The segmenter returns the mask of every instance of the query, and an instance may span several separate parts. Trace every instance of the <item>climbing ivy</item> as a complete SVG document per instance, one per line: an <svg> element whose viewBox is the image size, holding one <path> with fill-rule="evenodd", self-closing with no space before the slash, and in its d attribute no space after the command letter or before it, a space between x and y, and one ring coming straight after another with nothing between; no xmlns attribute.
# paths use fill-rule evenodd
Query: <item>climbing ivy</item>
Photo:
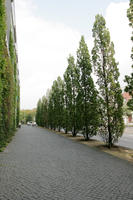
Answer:
<svg viewBox="0 0 133 200"><path fill-rule="evenodd" d="M17 75L16 70L17 70L16 53L14 46L12 34L11 30L10 32L9 45L8 45L7 46L6 35L6 28L7 30L6 23L6 22L5 0L0 0L0 148L6 144L14 133L15 128L16 130L16 126L18 123L18 115L17 113L19 109L19 83L17 79ZM9 46L9 50L8 51L8 46Z"/></svg>

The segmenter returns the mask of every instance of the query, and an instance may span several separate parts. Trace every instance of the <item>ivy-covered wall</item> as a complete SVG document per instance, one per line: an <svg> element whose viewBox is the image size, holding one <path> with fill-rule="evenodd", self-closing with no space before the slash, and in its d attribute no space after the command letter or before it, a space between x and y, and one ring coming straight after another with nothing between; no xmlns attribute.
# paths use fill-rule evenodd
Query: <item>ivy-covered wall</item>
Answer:
<svg viewBox="0 0 133 200"><path fill-rule="evenodd" d="M6 15L5 0L0 0L0 148L6 144L10 139L14 133L15 130L19 122L19 93L19 82L17 70L17 65L16 52L14 43L12 35L12 31L10 31L10 35L9 44L7 44L6 33L7 28L6 21Z"/></svg>

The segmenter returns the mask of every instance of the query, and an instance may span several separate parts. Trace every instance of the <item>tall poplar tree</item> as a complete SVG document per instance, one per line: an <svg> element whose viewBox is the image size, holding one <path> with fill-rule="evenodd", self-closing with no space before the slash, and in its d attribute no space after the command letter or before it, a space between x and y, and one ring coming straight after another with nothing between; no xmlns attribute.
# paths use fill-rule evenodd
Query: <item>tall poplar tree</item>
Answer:
<svg viewBox="0 0 133 200"><path fill-rule="evenodd" d="M127 85L125 89L126 92L130 92L129 93L132 97L132 98L130 101L129 99L128 106L131 107L129 108L133 110L133 73L132 72L130 76L125 76L125 82L127 82ZM133 30L133 0L130 0L129 7L129 9L127 11L127 16L129 20L129 25ZM131 55L132 61L133 59L133 47L132 50ZM133 31L132 29L132 34L131 39L133 42ZM133 64L132 67L133 69Z"/></svg>
<svg viewBox="0 0 133 200"><path fill-rule="evenodd" d="M64 74L64 78L65 94L65 111L66 131L67 129L71 131L72 131L72 135L75 136L76 136L77 128L77 117L76 106L77 88L77 79L76 66L74 62L74 57L70 55L69 54L68 62L68 66Z"/></svg>
<svg viewBox="0 0 133 200"><path fill-rule="evenodd" d="M80 121L81 129L85 130L84 131L84 135L86 140L88 140L90 136L96 135L97 131L98 123L97 101L97 92L95 88L93 80L91 76L92 71L92 67L89 53L87 45L85 42L84 38L82 35L81 40L79 45L79 49L77 51L77 65L79 76L78 95L78 102L79 102L78 106Z"/></svg>
<svg viewBox="0 0 133 200"><path fill-rule="evenodd" d="M37 125L41 126L41 108L42 102L40 98L37 104L36 118L36 121Z"/></svg>
<svg viewBox="0 0 133 200"><path fill-rule="evenodd" d="M66 81L65 79L67 79L66 73L66 70L64 74L64 121L63 127L65 131L66 135L68 133L69 127L69 123L68 125L69 121L69 115L68 106L68 102L67 87L67 83L66 85L67 80Z"/></svg>
<svg viewBox="0 0 133 200"><path fill-rule="evenodd" d="M56 95L55 93L57 102L56 108L57 112L57 127L59 132L61 131L59 130L63 127L64 123L64 83L60 76L57 78L57 83L56 81L57 85L56 90Z"/></svg>
<svg viewBox="0 0 133 200"><path fill-rule="evenodd" d="M54 111L54 104L53 95L52 88L49 92L48 103L48 128L49 126L52 130L54 127L54 116L55 118Z"/></svg>
<svg viewBox="0 0 133 200"><path fill-rule="evenodd" d="M48 126L48 100L45 95L44 97L43 95L42 102L42 120L43 126L47 128Z"/></svg>
<svg viewBox="0 0 133 200"><path fill-rule="evenodd" d="M109 30L106 28L106 24L105 20L102 15L97 15L95 19L95 22L93 27L94 47L92 51L92 55L93 63L97 77L97 83L99 87L99 93L101 100L101 107L100 105L101 111L101 124L100 131L102 135L108 144L110 148L114 142L122 135L124 127L123 118L123 100L122 93L118 79L119 77L118 63L115 60L114 56L115 52L114 49L114 45L112 42L111 43Z"/></svg>
<svg viewBox="0 0 133 200"><path fill-rule="evenodd" d="M64 119L63 112L64 107L63 96L63 82L61 78L59 77L58 76L57 80L54 81L52 87L50 95L49 104L49 118L51 124L52 122L51 127L55 130L57 127L59 132L60 130L63 126L63 117Z"/></svg>

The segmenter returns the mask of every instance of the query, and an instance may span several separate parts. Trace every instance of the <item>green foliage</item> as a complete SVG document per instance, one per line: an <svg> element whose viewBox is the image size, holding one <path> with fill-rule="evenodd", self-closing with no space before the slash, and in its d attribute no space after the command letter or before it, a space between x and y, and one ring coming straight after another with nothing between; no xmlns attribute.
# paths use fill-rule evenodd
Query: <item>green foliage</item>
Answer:
<svg viewBox="0 0 133 200"><path fill-rule="evenodd" d="M125 81L127 84L125 88L125 91L128 92L129 92L129 93L133 98L133 74L132 72L130 76L125 75L127 76L125 76Z"/></svg>
<svg viewBox="0 0 133 200"><path fill-rule="evenodd" d="M13 40L12 32L10 29L10 33L9 44L9 49L10 55L12 66L14 66L15 58L14 44L12 43L14 43Z"/></svg>
<svg viewBox="0 0 133 200"><path fill-rule="evenodd" d="M64 104L65 118L65 126L66 132L69 131L71 131L74 137L76 135L78 127L77 120L77 104L76 100L77 98L77 94L78 76L76 66L74 62L74 57L70 55L69 54L68 62L68 66L64 74L64 100L65 106Z"/></svg>
<svg viewBox="0 0 133 200"><path fill-rule="evenodd" d="M15 57L15 52L13 42L12 32L10 30L9 48L10 58L11 64L12 70L11 68L12 72L12 76L14 76L14 71ZM16 81L15 79L13 83L12 81L12 86L14 87L12 93L13 97L12 97L14 101L12 106L13 110L13 114L12 112L14 119L13 120L14 126L13 124L15 130L16 124Z"/></svg>
<svg viewBox="0 0 133 200"><path fill-rule="evenodd" d="M0 0L0 147L4 145L10 139L13 134L14 129L15 131L16 125L16 113L15 115L16 105L14 100L15 98L15 90L16 92L15 85L15 81L16 77L14 77L14 68L13 63L15 63L15 52L13 44L13 41L10 33L9 52L8 51L6 40L6 23L5 6L5 2L4 0ZM10 56L9 54L10 51Z"/></svg>
<svg viewBox="0 0 133 200"><path fill-rule="evenodd" d="M26 122L34 121L33 120L33 119L31 114L28 114L26 117Z"/></svg>
<svg viewBox="0 0 133 200"><path fill-rule="evenodd" d="M4 138L3 133L4 129L3 131L3 119L2 110L3 94L3 86L4 84L3 79L4 75L5 61L5 57L4 52L6 44L5 45L6 30L5 15L5 7L4 3L6 3L2 0L0 0L0 112L1 110L0 115L0 140Z"/></svg>
<svg viewBox="0 0 133 200"><path fill-rule="evenodd" d="M79 76L78 79L78 94L77 98L78 104L77 108L78 112L78 118L80 121L80 129L85 131L84 132L86 140L88 140L88 138L94 135L96 135L97 131L98 123L98 107L97 92L95 88L93 80L91 76L92 71L92 67L89 53L88 48L86 44L83 36L82 35L81 40L79 45L79 49L77 51L77 68Z"/></svg>
<svg viewBox="0 0 133 200"><path fill-rule="evenodd" d="M42 114L42 120L41 118L42 122L42 125L46 127L48 127L48 99L44 96L43 95L42 101L42 105L41 110L42 108L42 112L41 116Z"/></svg>
<svg viewBox="0 0 133 200"><path fill-rule="evenodd" d="M79 48L77 52L77 65L75 65L74 57L69 54L68 62L68 66L64 74L64 81L59 77L54 81L51 89L48 95L39 100L37 106L36 117L36 121L38 125L47 127L56 130L56 128L59 132L62 127L66 132L71 131L73 136L76 136L77 132L81 131L85 132L85 138L87 139L97 133L99 121L98 104L98 93L95 88L93 80L91 76L92 68L89 54L88 49L83 37L81 39Z"/></svg>
<svg viewBox="0 0 133 200"><path fill-rule="evenodd" d="M101 15L97 15L95 19L95 22L93 27L94 47L92 51L92 55L93 63L97 77L97 83L99 87L99 92L101 104L100 106L101 120L100 132L110 147L111 147L114 142L118 140L118 138L122 135L124 126L123 121L123 100L122 93L118 79L119 78L118 63L116 63L114 56L115 52L113 43L110 40L110 34L107 28L106 29L106 24L105 20Z"/></svg>
<svg viewBox="0 0 133 200"><path fill-rule="evenodd" d="M87 140L92 136L93 136L100 132L107 144L111 147L113 143L117 141L120 136L122 135L124 126L123 119L123 100L122 93L118 79L119 77L118 63L116 63L114 56L115 53L113 44L110 40L110 33L106 27L106 23L104 19L101 15L97 15L96 18L93 29L94 45L92 52L92 57L93 63L97 77L97 84L99 87L99 92L96 88L92 76L92 66L88 48L82 35L77 52L77 62L76 64L73 56L69 55L68 60L68 65L66 70L64 74L64 81L59 77L54 81L51 89L48 94L38 101L36 115L36 121L38 125L43 126L56 130L57 128L59 132L62 127L66 132L71 132L73 136L76 136L77 132L82 132Z"/></svg>
<svg viewBox="0 0 133 200"><path fill-rule="evenodd" d="M133 99L131 99L127 102L127 106L129 107L129 110L133 111Z"/></svg>
<svg viewBox="0 0 133 200"><path fill-rule="evenodd" d="M64 114L63 116L64 108L63 110L64 105L63 94L63 86L64 88L63 82L59 76L57 79L57 80L54 81L52 87L49 97L49 123L51 120L50 127L55 129L58 128L59 132L62 126L63 128L63 122Z"/></svg>
<svg viewBox="0 0 133 200"><path fill-rule="evenodd" d="M34 121L35 120L36 110L37 109L33 109L31 110L21 110L20 113L20 121L23 123L25 123L29 121Z"/></svg>
<svg viewBox="0 0 133 200"><path fill-rule="evenodd" d="M16 102L15 106L16 110L16 127L18 127L20 119L20 89L19 82L17 82L16 91L16 96L15 94Z"/></svg>
<svg viewBox="0 0 133 200"><path fill-rule="evenodd" d="M41 125L41 120L42 114L41 109L41 105L42 103L40 98L37 104L36 118L36 122L40 127Z"/></svg>

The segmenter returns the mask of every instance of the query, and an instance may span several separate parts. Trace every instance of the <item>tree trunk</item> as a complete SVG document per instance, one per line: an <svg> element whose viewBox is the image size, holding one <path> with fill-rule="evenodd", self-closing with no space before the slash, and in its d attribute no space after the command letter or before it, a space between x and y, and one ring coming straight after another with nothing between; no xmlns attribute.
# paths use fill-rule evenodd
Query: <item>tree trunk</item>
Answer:
<svg viewBox="0 0 133 200"><path fill-rule="evenodd" d="M88 141L89 140L88 133L85 133L85 141Z"/></svg>
<svg viewBox="0 0 133 200"><path fill-rule="evenodd" d="M65 134L67 134L68 130L67 132L67 127L65 130Z"/></svg>
<svg viewBox="0 0 133 200"><path fill-rule="evenodd" d="M104 78L105 92L106 98L105 96L106 100L107 110L108 126L108 135L109 133L108 147L111 148L112 146L112 137L110 127L110 120L109 105L109 101L108 88L107 79L105 69L105 57L104 52L102 49L103 59L103 72Z"/></svg>
<svg viewBox="0 0 133 200"><path fill-rule="evenodd" d="M77 136L76 135L76 131L75 127L73 127L72 134L73 137Z"/></svg>
<svg viewBox="0 0 133 200"><path fill-rule="evenodd" d="M85 127L84 130L84 137L85 141L88 141L89 140L88 133L88 127Z"/></svg>

